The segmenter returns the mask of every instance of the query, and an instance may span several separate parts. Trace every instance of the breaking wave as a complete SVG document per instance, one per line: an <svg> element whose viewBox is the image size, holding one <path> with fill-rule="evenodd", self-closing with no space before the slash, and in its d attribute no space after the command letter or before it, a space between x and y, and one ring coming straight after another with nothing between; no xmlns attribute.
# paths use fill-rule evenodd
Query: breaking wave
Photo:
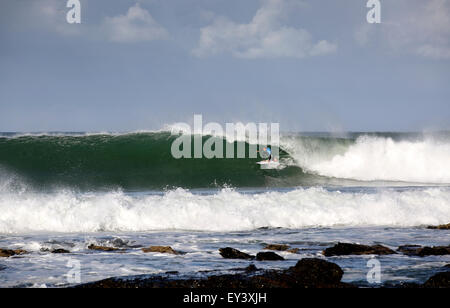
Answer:
<svg viewBox="0 0 450 308"><path fill-rule="evenodd" d="M30 193L1 193L0 198L0 233L59 232L135 231L164 230L188 230L227 231L250 230L263 227L272 227L295 228L343 226L394 226L401 227L448 223L450 219L450 189L445 187L431 188L400 189L350 190L330 190L314 187L296 189L289 191L274 191L258 193L246 193L228 189L223 189L211 194L200 194L179 188L164 193L149 195L124 193L119 191L103 193L77 193L66 191L48 194Z"/></svg>

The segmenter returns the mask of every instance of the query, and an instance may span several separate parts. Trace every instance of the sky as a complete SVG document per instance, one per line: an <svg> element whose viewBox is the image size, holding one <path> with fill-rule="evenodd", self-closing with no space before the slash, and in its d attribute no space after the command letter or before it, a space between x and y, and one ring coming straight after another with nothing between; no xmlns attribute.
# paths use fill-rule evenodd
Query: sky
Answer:
<svg viewBox="0 0 450 308"><path fill-rule="evenodd" d="M381 0L381 24L367 22L367 0L309 0L81 0L81 24L68 24L66 0L2 0L0 4L0 131L36 132L51 131L121 131L154 130L176 122L193 122L193 114L203 114L203 122L278 122L282 131L422 131L450 129L450 0Z"/></svg>

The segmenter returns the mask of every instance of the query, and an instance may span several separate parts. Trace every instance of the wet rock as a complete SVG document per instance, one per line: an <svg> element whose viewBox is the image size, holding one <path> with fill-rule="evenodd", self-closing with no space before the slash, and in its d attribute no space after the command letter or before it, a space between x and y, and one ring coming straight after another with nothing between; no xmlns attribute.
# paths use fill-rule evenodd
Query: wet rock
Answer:
<svg viewBox="0 0 450 308"><path fill-rule="evenodd" d="M301 259L295 266L285 270L269 270L257 275L250 273L227 275L220 275L191 279L175 279L165 276L151 276L128 278L111 278L95 282L77 286L81 288L215 288L252 288L250 289L262 288L346 288L355 286L341 282L343 271L338 265L319 259Z"/></svg>
<svg viewBox="0 0 450 308"><path fill-rule="evenodd" d="M289 249L290 247L289 245L279 244L268 244L262 249L270 250L281 251L285 251Z"/></svg>
<svg viewBox="0 0 450 308"><path fill-rule="evenodd" d="M27 251L19 249L14 250L4 249L0 249L0 257L10 257L12 256L26 254L27 252Z"/></svg>
<svg viewBox="0 0 450 308"><path fill-rule="evenodd" d="M59 254L70 253L70 251L63 249L55 249L50 252L52 253Z"/></svg>
<svg viewBox="0 0 450 308"><path fill-rule="evenodd" d="M93 250L101 251L105 251L109 252L112 251L116 251L120 250L118 248L103 246L99 246L92 244L88 246L88 249Z"/></svg>
<svg viewBox="0 0 450 308"><path fill-rule="evenodd" d="M41 252L45 252L56 253L56 254L61 253L69 253L71 252L65 249L60 248L56 249L42 248L40 250Z"/></svg>
<svg viewBox="0 0 450 308"><path fill-rule="evenodd" d="M154 252L171 254L178 255L179 253L171 248L170 246L151 246L147 248L142 248L142 251L145 253Z"/></svg>
<svg viewBox="0 0 450 308"><path fill-rule="evenodd" d="M127 240L124 240L120 238L115 238L115 239L111 241L107 241L114 247L123 248L139 248L143 247L141 245L133 244L131 243L135 243Z"/></svg>
<svg viewBox="0 0 450 308"><path fill-rule="evenodd" d="M259 261L280 261L284 260L284 258L273 252L261 252L256 255L256 260Z"/></svg>
<svg viewBox="0 0 450 308"><path fill-rule="evenodd" d="M245 268L245 272L249 273L258 271L258 268L253 264L249 265L249 266Z"/></svg>
<svg viewBox="0 0 450 308"><path fill-rule="evenodd" d="M418 245L406 245L398 247L398 251L399 251L407 255L412 256L418 256L422 257L429 256L446 255L450 254L450 246L446 246L422 247Z"/></svg>
<svg viewBox="0 0 450 308"><path fill-rule="evenodd" d="M399 246L397 250L398 251L406 255L417 255L418 250L423 247L419 245L401 245L403 246Z"/></svg>
<svg viewBox="0 0 450 308"><path fill-rule="evenodd" d="M417 253L417 255L422 257L427 256L431 256L446 255L450 254L450 246L435 246L433 247L424 247L419 249Z"/></svg>
<svg viewBox="0 0 450 308"><path fill-rule="evenodd" d="M219 251L222 257L228 259L254 259L255 257L248 254L242 252L236 249L229 247L225 247L227 248L220 248Z"/></svg>
<svg viewBox="0 0 450 308"><path fill-rule="evenodd" d="M446 230L450 230L450 222L449 224L445 224L436 226L428 226L427 229L431 229Z"/></svg>
<svg viewBox="0 0 450 308"><path fill-rule="evenodd" d="M281 244L268 244L262 249L269 250L280 251L284 251L296 254L299 250L298 248L290 248L290 246L289 245Z"/></svg>
<svg viewBox="0 0 450 308"><path fill-rule="evenodd" d="M322 252L326 256L330 256L353 255L372 255L370 254L378 255L382 255L395 254L396 252L384 246L380 245L375 245L371 246L347 243L339 243L334 246L326 249Z"/></svg>
<svg viewBox="0 0 450 308"><path fill-rule="evenodd" d="M296 278L304 285L316 285L314 286L323 285L338 285L342 278L343 274L343 270L339 266L334 263L329 262L325 260L314 258L306 258L297 262L295 266L290 268L289 271L293 273Z"/></svg>
<svg viewBox="0 0 450 308"><path fill-rule="evenodd" d="M444 272L438 273L429 278L423 285L423 287L430 288L450 288L450 271L446 271L448 272Z"/></svg>

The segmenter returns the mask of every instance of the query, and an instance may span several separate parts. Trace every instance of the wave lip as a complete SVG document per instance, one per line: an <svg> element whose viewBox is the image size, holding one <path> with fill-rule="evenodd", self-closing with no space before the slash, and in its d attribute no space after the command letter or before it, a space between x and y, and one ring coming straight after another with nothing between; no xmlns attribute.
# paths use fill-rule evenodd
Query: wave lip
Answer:
<svg viewBox="0 0 450 308"><path fill-rule="evenodd" d="M47 194L24 193L20 195L16 194L1 194L0 199L0 233L64 232L135 231L164 230L231 231L251 230L263 227L278 227L294 229L313 227L354 226L385 226L406 227L448 223L450 219L450 188L418 188L405 190L379 189L375 192L366 192L330 191L323 188L298 189L287 192L243 193L228 189L224 189L214 194L203 195L180 189L172 190L160 195L131 195L120 192L75 194L69 191Z"/></svg>

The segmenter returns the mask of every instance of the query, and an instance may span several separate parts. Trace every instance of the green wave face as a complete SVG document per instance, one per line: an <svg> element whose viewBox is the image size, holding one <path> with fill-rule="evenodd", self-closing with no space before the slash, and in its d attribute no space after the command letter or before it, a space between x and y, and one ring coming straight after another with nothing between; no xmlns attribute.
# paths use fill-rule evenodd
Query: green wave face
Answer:
<svg viewBox="0 0 450 308"><path fill-rule="evenodd" d="M178 187L189 188L204 188L228 185L235 187L257 187L286 185L287 180L304 176L299 167L289 167L282 170L262 170L256 162L262 159L237 158L233 159L202 159L173 158L171 154L171 143L178 137L166 132L157 133L140 133L117 135L56 136L52 135L0 138L0 166L10 172L16 173L34 188L70 187L85 190L90 190L120 188L128 190L159 189ZM285 152L279 151L282 158L288 156ZM204 142L210 137L202 137ZM247 154L249 145L245 144ZM233 146L238 147L236 141ZM226 147L224 142L224 152Z"/></svg>

